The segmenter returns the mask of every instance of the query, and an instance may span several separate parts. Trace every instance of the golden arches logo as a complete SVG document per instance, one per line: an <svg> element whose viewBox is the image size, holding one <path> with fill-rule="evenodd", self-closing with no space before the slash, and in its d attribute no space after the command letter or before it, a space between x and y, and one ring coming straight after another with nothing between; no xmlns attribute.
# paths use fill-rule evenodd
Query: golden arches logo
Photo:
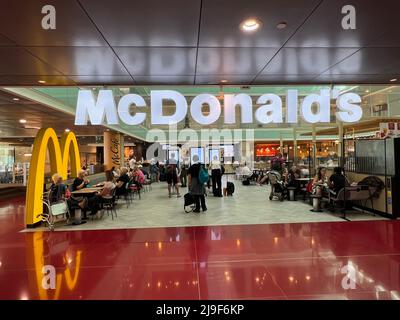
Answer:
<svg viewBox="0 0 400 320"><path fill-rule="evenodd" d="M48 254L45 248L46 238L44 232L37 232L30 234L27 238L27 259L31 262L34 267L35 271L29 274L29 281L32 294L37 292L37 298L41 300L58 300L62 292L68 296L68 291L73 291L78 283L81 265L82 251L78 250L74 252L73 258L74 266L70 265L69 261L65 261L65 268L59 267L57 268L55 281L56 287L54 290L44 289L42 283L44 276L42 270L43 266L47 264L47 262L51 263L51 261L47 261L46 255ZM64 281L68 290L62 289Z"/></svg>
<svg viewBox="0 0 400 320"><path fill-rule="evenodd" d="M68 171L68 159L70 162L71 176L76 177L80 168L80 158L79 149L75 134L71 132L67 132L63 133L59 142L55 130L51 128L40 129L34 141L30 165L26 196L26 213L25 217L26 225L31 226L42 220L38 216L42 213L43 209L42 197L44 185L45 163L47 150L49 151L50 169L51 174L57 173L61 175L63 179L67 179Z"/></svg>

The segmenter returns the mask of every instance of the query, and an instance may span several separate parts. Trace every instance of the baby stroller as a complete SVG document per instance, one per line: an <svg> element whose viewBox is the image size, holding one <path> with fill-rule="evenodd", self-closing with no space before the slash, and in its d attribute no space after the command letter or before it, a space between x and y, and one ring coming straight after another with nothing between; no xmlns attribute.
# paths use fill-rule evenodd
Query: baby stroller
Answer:
<svg viewBox="0 0 400 320"><path fill-rule="evenodd" d="M283 201L286 193L286 190L281 174L277 171L272 170L267 172L268 177L271 187L271 192L269 198L272 201L274 197L276 197L281 201Z"/></svg>

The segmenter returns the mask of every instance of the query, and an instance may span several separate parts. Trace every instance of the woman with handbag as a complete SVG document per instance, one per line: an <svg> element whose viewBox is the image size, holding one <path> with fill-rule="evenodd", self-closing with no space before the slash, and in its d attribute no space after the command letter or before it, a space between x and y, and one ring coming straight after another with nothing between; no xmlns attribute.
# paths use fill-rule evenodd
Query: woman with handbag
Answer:
<svg viewBox="0 0 400 320"><path fill-rule="evenodd" d="M52 183L50 187L50 191L49 198L51 207L52 206L60 204L66 203L68 207L68 211L75 213L75 209L84 209L87 207L88 201L85 197L80 201L71 197L67 186L63 184L62 177L58 173L52 174Z"/></svg>

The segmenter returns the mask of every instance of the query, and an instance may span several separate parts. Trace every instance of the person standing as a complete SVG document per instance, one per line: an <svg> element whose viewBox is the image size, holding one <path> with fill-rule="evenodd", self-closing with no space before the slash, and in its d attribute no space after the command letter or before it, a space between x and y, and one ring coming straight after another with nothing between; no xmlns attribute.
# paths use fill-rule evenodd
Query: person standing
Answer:
<svg viewBox="0 0 400 320"><path fill-rule="evenodd" d="M175 188L177 193L177 197L181 197L179 190L178 179L178 174L176 166L172 164L169 164L167 167L166 175L166 179L168 186L168 194L170 199L172 196L172 187L174 187Z"/></svg>
<svg viewBox="0 0 400 320"><path fill-rule="evenodd" d="M180 175L181 187L184 188L187 186L187 175L188 169L186 164L184 163L181 168Z"/></svg>
<svg viewBox="0 0 400 320"><path fill-rule="evenodd" d="M200 171L204 164L199 163L199 159L198 155L194 155L192 159L194 163L190 167L188 171L188 184L190 193L192 194L195 202L195 210L192 212L199 213L200 211L200 204L202 209L203 213L207 210L205 199L205 188L204 183L200 183L199 176Z"/></svg>
<svg viewBox="0 0 400 320"><path fill-rule="evenodd" d="M285 160L281 153L279 151L271 160L271 170L277 171L278 172L282 174L282 170L284 166Z"/></svg>
<svg viewBox="0 0 400 320"><path fill-rule="evenodd" d="M212 186L213 195L217 197L222 197L222 185L221 181L222 173L221 164L216 155L215 155L212 160L210 166L211 166L211 170Z"/></svg>

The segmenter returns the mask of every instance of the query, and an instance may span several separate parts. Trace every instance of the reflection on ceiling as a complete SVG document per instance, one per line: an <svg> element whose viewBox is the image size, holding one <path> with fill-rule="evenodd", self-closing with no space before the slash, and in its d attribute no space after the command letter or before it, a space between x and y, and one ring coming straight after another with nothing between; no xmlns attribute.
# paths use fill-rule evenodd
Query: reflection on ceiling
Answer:
<svg viewBox="0 0 400 320"><path fill-rule="evenodd" d="M219 84L224 80L229 84L262 85L269 84L330 83L339 84L348 83L373 84L390 83L390 79L398 78L400 73L400 32L397 25L400 2L396 0L369 1L361 0L352 0L351 4L356 8L356 30L343 30L341 23L343 16L341 9L349 1L293 0L267 1L252 0L242 1L220 0L153 0L141 1L119 0L86 0L74 1L56 0L50 1L57 11L56 30L44 30L40 26L43 1L3 0L0 16L0 86L35 86L40 81L47 85L174 85L202 85ZM256 17L262 24L256 32L247 33L240 30L240 22L249 17ZM283 21L286 27L276 28Z"/></svg>

